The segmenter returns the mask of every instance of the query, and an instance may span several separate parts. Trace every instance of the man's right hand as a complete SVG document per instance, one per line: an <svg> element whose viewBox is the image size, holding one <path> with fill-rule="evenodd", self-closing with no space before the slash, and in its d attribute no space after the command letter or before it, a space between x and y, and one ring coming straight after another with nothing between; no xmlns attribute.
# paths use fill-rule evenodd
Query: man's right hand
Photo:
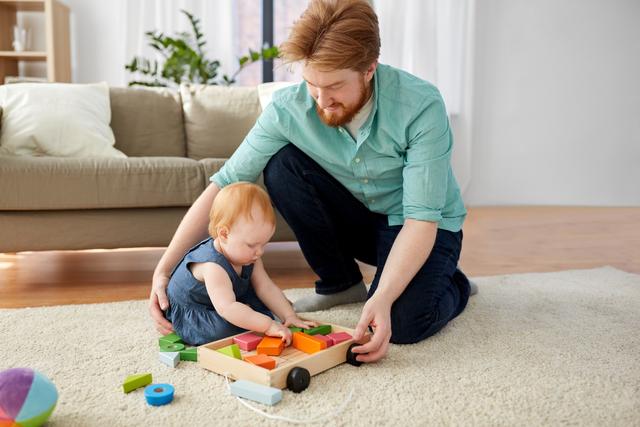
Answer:
<svg viewBox="0 0 640 427"><path fill-rule="evenodd" d="M149 312L152 318L155 322L157 331L163 335L170 334L173 330L172 324L165 318L162 310L168 308L169 304L166 291L169 281L169 277L162 274L154 274L152 283L152 287L149 299Z"/></svg>

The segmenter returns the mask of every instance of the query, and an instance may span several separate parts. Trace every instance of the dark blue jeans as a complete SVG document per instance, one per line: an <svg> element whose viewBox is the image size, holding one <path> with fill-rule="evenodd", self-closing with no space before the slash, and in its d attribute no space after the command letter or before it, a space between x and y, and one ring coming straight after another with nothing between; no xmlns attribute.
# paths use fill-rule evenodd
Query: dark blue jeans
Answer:
<svg viewBox="0 0 640 427"><path fill-rule="evenodd" d="M355 259L376 266L377 270L369 292L368 298L376 291L381 274L392 246L402 226L389 226L385 215L372 212L352 195L343 185L294 145L288 144L270 159L264 171L265 184L276 207L294 232L307 261L319 278L316 282L316 293L321 294L331 294L347 289L363 279ZM466 277L457 267L462 241L462 232L452 232L439 229L434 246L428 259L393 305L391 311L392 334L391 342L401 344L418 342L434 334L464 310L469 297L470 287Z"/></svg>

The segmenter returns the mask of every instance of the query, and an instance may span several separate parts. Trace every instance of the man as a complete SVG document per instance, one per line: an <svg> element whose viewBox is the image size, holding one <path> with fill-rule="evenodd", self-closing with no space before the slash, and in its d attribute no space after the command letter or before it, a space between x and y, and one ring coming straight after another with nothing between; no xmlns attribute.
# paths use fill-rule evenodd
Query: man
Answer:
<svg viewBox="0 0 640 427"><path fill-rule="evenodd" d="M280 47L285 61L302 63L304 82L277 92L239 148L220 171L211 177L212 182L189 210L155 270L149 308L162 334L172 327L162 316L159 306L167 306L165 290L171 270L189 247L206 237L207 212L220 187L239 181L254 181L262 171L270 197L296 235L308 263L319 277L314 296L294 302L295 311L313 311L351 302L366 302L354 335L358 340L370 326L374 332L371 342L354 348L359 361L372 362L385 356L389 343L414 343L433 335L464 310L471 290L468 280L457 267L462 241L462 226L466 213L450 164L452 137L443 101L436 87L402 71L378 63L380 44L377 16L366 0L314 0L292 29L289 39ZM378 267L368 293L355 259Z"/></svg>

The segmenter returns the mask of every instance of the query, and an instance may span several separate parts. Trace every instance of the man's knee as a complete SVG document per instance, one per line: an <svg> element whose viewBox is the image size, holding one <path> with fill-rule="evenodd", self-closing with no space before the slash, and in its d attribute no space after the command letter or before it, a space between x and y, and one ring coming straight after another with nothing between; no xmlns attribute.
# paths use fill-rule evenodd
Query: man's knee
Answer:
<svg viewBox="0 0 640 427"><path fill-rule="evenodd" d="M290 170L296 164L299 157L300 150L292 144L288 144L282 148L270 158L265 167L263 172L266 185L269 181L273 182L274 179L282 175L283 171Z"/></svg>
<svg viewBox="0 0 640 427"><path fill-rule="evenodd" d="M425 310L419 313L410 314L397 309L391 311L391 324L392 334L390 342L394 344L412 344L423 340L435 334L446 324L446 320L443 322L440 318L438 308L430 310Z"/></svg>

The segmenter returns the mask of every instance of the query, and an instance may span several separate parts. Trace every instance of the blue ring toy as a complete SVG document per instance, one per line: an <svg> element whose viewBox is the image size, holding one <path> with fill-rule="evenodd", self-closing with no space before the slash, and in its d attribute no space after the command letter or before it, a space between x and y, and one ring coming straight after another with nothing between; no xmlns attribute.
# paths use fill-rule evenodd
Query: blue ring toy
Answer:
<svg viewBox="0 0 640 427"><path fill-rule="evenodd" d="M158 384L152 384L147 386L144 390L144 395L146 400L149 405L155 406L159 406L164 405L169 403L173 400L174 394L174 388L172 385L164 383Z"/></svg>

